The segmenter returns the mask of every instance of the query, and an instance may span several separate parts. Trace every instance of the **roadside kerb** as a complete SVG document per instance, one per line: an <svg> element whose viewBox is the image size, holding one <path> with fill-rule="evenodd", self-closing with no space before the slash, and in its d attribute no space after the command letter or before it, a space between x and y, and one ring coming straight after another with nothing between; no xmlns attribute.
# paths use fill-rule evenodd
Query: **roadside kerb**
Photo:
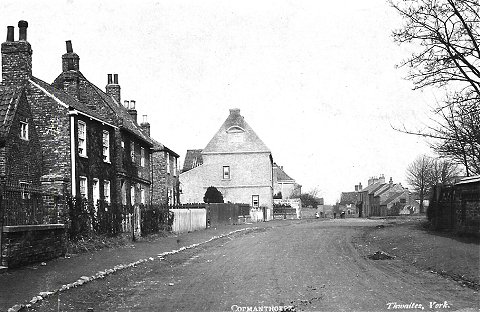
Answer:
<svg viewBox="0 0 480 312"><path fill-rule="evenodd" d="M34 304L41 301L46 298L63 291L81 286L97 279L102 279L115 272L129 268L135 267L140 264L150 261L156 261L154 260L163 261L165 256L171 255L206 244L214 240L229 236L236 233L256 229L253 227L248 227L228 232L229 233L214 236L207 240L199 243L195 243L188 246L183 246L178 249L161 253L155 256L142 259L126 264L121 264L117 265L112 268L97 272L95 275L89 276L82 276L74 282L68 284L64 284L61 288L51 291L40 292L37 296L35 296L26 304L17 304L8 309L8 312L15 312L24 311L29 308Z"/></svg>

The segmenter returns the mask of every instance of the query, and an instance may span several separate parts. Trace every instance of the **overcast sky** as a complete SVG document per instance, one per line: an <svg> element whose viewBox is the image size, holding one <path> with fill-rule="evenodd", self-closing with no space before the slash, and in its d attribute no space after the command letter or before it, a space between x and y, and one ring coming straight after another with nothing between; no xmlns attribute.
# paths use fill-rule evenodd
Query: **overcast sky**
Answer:
<svg viewBox="0 0 480 312"><path fill-rule="evenodd" d="M72 1L32 1L0 0L0 37L5 41L7 25L15 25L15 40L18 36L17 23L22 19L29 21L28 39L33 49L33 74L50 84L61 71L61 56L65 51L65 40L72 40L73 49L80 57L80 70L92 82L104 89L108 73L117 73L122 90L122 100L137 100L138 115L148 114L153 137L181 155L181 164L187 149L203 149L227 117L230 108L239 108L245 119L272 151L273 159L307 191L318 188L328 204L336 202L342 191L352 191L359 181L365 186L369 177L384 174L405 185L405 168L417 155L429 151L424 139L395 132L390 125L418 126L426 120L429 107L435 99L431 91L412 91L412 83L403 79L407 71L394 67L414 50L394 44L390 32L403 23L385 0L287 1L283 0L267 1Z"/></svg>

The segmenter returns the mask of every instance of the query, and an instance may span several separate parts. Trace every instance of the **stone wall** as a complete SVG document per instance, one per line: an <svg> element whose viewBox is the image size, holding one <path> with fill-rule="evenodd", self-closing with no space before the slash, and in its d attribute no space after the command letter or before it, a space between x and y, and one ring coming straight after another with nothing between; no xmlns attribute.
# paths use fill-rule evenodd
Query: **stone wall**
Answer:
<svg viewBox="0 0 480 312"><path fill-rule="evenodd" d="M64 224L51 224L49 225L4 226L3 229L1 247L1 265L9 268L13 268L35 263L50 260L65 255L66 251L66 230Z"/></svg>

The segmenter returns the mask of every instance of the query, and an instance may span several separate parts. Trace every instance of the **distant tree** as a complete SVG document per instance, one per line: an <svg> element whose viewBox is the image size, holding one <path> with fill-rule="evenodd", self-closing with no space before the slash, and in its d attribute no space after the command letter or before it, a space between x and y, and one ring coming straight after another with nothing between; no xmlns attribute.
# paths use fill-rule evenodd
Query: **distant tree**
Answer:
<svg viewBox="0 0 480 312"><path fill-rule="evenodd" d="M308 193L304 193L297 195L292 196L292 198L300 198L302 203L302 206L306 207L311 206L316 208L318 204L319 205L322 204L322 199L316 196L320 195L320 191L316 188L315 188Z"/></svg>
<svg viewBox="0 0 480 312"><path fill-rule="evenodd" d="M209 186L211 187L208 187L204 195L204 197L203 199L205 203L223 203L224 201L222 193L215 187L213 186Z"/></svg>
<svg viewBox="0 0 480 312"><path fill-rule="evenodd" d="M280 190L279 192L273 195L273 199L282 199L282 193Z"/></svg>
<svg viewBox="0 0 480 312"><path fill-rule="evenodd" d="M416 158L407 168L406 173L406 179L409 185L419 194L420 206L420 213L424 213L424 208L423 203L424 199L428 194L428 192L431 186L432 176L432 160L429 156L425 155L421 155Z"/></svg>
<svg viewBox="0 0 480 312"><path fill-rule="evenodd" d="M400 44L415 43L418 51L402 62L400 66L409 68L409 72L406 78L412 81L415 89L421 89L425 87L432 87L445 90L446 94L445 98L432 110L431 121L423 130L415 131L404 129L402 131L413 134L419 135L432 139L431 146L440 156L447 157L464 166L467 176L473 174L480 174L480 34L480 1L474 0L389 0L390 4L395 8L404 21L402 27L393 31L393 39Z"/></svg>

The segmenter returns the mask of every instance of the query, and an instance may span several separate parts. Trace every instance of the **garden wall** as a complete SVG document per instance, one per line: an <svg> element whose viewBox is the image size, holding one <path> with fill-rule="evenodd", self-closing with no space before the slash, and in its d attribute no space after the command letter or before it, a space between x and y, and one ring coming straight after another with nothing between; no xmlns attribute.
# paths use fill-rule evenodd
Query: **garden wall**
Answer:
<svg viewBox="0 0 480 312"><path fill-rule="evenodd" d="M65 255L66 251L66 232L64 224L47 224L45 225L32 225L4 226L1 238L1 265L10 268L18 267L34 263L50 260Z"/></svg>

